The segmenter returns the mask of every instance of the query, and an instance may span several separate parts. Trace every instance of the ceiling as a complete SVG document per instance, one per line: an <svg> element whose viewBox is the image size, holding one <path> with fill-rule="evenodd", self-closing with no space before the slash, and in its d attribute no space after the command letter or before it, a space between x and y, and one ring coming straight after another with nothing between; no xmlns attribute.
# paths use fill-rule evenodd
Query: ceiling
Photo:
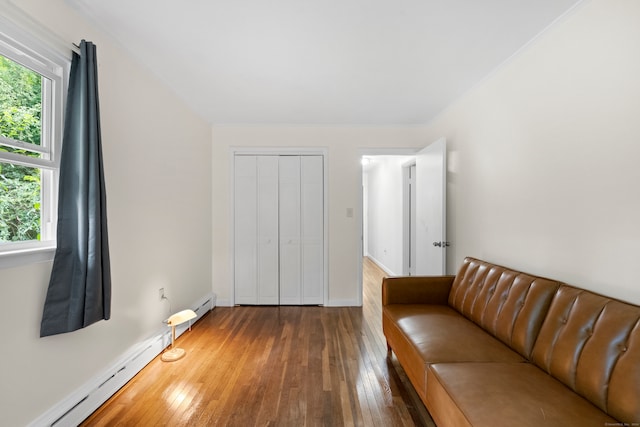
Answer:
<svg viewBox="0 0 640 427"><path fill-rule="evenodd" d="M112 37L184 99L187 104L212 124L365 125L409 125L424 124L485 77L579 1L574 0L166 0L65 0L70 5Z"/></svg>

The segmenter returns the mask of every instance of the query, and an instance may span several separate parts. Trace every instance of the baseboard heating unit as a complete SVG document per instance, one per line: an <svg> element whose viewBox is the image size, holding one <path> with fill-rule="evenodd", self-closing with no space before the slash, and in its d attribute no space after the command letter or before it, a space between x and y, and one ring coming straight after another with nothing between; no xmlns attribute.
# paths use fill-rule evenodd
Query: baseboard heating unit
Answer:
<svg viewBox="0 0 640 427"><path fill-rule="evenodd" d="M130 380L168 346L171 340L169 328L164 327L151 337L133 347L128 351L113 365L87 383L29 424L30 427L75 427L89 416ZM196 312L197 318L193 320L193 324L216 306L216 295L211 293L193 305L192 309ZM176 327L176 337L188 330L189 322Z"/></svg>

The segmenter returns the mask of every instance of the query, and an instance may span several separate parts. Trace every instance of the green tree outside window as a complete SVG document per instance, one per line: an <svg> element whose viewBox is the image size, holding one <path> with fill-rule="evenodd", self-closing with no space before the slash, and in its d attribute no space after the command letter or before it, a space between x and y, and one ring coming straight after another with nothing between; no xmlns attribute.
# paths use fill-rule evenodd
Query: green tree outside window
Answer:
<svg viewBox="0 0 640 427"><path fill-rule="evenodd" d="M10 139L36 145L41 145L42 81L42 76L0 55L0 135ZM0 164L0 243L20 241L40 240L41 169L4 162ZM33 157L40 157L40 154L0 144L0 150Z"/></svg>

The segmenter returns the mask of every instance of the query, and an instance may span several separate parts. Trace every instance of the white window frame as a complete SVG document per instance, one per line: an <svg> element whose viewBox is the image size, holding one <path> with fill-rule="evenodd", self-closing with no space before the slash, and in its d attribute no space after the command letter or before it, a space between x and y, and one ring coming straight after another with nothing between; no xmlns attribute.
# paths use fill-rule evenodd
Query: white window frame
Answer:
<svg viewBox="0 0 640 427"><path fill-rule="evenodd" d="M12 242L0 244L0 268L12 267L29 263L52 260L56 245L56 235L59 169L63 130L63 116L70 65L71 49L66 56L53 49L43 41L34 36L27 30L0 16L0 54L13 61L43 76L42 108L41 123L41 145L36 146L0 136L3 145L42 153L42 158L33 158L13 153L0 152L0 162L9 163L38 168L42 171L41 188L41 239L37 241Z"/></svg>

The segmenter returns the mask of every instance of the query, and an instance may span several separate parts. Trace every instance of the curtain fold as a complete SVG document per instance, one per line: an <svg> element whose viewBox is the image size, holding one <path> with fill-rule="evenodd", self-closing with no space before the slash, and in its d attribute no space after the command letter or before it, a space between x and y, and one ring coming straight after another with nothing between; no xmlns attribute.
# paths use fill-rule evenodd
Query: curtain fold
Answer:
<svg viewBox="0 0 640 427"><path fill-rule="evenodd" d="M60 169L57 238L57 245L41 323L41 337L74 331L103 319L107 321L110 317L111 289L110 264L107 230L106 201L102 157L97 75L96 46L83 40L80 45L80 55L74 52L70 72Z"/></svg>

